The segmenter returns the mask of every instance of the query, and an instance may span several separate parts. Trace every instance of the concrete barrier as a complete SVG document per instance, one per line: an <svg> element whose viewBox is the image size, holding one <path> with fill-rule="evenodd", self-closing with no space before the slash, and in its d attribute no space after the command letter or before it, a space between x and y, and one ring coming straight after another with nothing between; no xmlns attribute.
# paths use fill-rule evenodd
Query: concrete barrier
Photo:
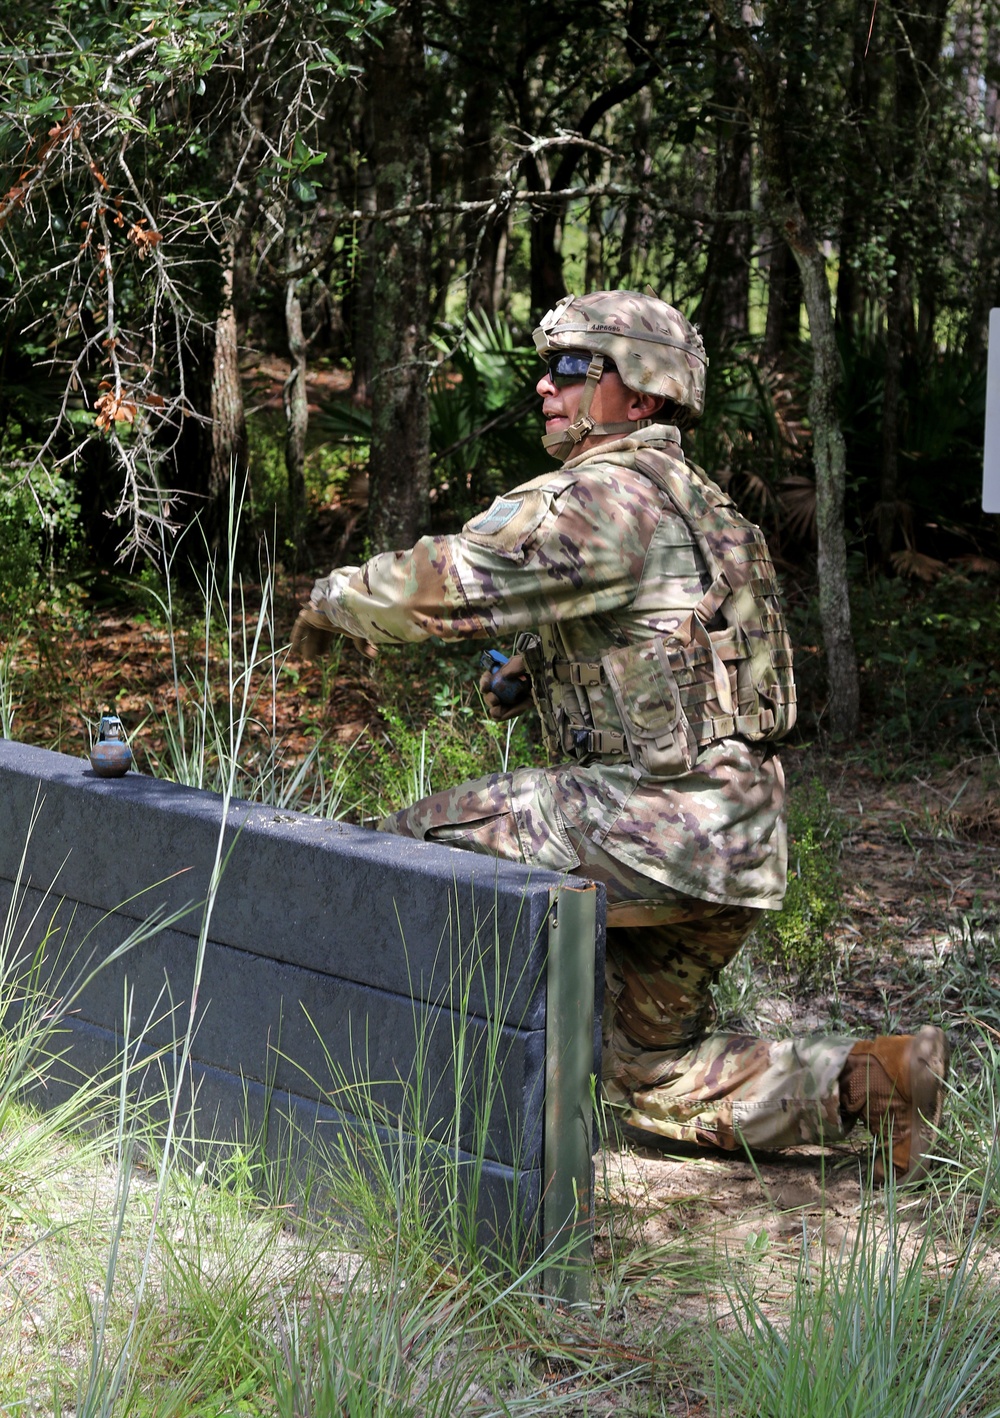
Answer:
<svg viewBox="0 0 1000 1418"><path fill-rule="evenodd" d="M220 796L131 773L118 781L97 778L84 760L0 740L0 920L24 950L45 946L48 979L71 958L105 961L65 1020L68 1067L93 1075L118 1057L125 1037L125 994L131 1000L130 1034L173 1065L192 1003L193 981L199 978L189 1084L197 1092L197 1130L205 1138L252 1136L272 1156L320 1150L359 1129L359 1096L384 1115L386 1142L413 1125L407 1110L419 1077L432 1176L434 1143L459 1153L476 1185L478 1223L503 1237L522 1236L535 1247L574 1228L580 1255L588 1245L592 1149L588 1078L599 1069L604 940L604 888L475 855L233 800L223 831ZM116 958L122 938L156 911L167 914L188 912ZM203 923L220 833L225 864L206 928ZM65 1096L70 1075L52 1069L46 1098ZM461 1035L465 1073L456 1081L455 1043ZM485 1131L475 1120L486 1109Z"/></svg>

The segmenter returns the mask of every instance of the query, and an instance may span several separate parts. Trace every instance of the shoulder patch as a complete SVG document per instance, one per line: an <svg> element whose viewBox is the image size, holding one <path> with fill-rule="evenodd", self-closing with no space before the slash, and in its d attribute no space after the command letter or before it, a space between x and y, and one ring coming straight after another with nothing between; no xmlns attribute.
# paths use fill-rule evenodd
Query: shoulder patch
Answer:
<svg viewBox="0 0 1000 1418"><path fill-rule="evenodd" d="M481 535L489 536L498 533L514 519L523 506L524 500L523 496L504 497L499 496L488 510L467 524L468 530Z"/></svg>
<svg viewBox="0 0 1000 1418"><path fill-rule="evenodd" d="M492 505L465 525L463 535L469 542L483 547L508 559L523 561L526 550L552 507L553 497L549 489L527 485L495 499Z"/></svg>

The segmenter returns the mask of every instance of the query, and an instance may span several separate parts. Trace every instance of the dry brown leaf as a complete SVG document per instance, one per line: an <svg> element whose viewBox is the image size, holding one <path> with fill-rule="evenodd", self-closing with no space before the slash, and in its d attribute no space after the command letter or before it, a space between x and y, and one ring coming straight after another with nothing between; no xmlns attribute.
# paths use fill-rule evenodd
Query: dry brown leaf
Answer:
<svg viewBox="0 0 1000 1418"><path fill-rule="evenodd" d="M795 536L803 540L811 540L815 537L816 525L816 489L814 480L804 475L789 475L780 482L779 501L784 511L788 530Z"/></svg>
<svg viewBox="0 0 1000 1418"><path fill-rule="evenodd" d="M930 583L936 580L948 569L946 563L909 548L891 554L891 562L897 575L918 579Z"/></svg>
<svg viewBox="0 0 1000 1418"><path fill-rule="evenodd" d="M994 575L1000 574L1000 562L978 553L970 553L955 558L953 564L964 572L973 574Z"/></svg>
<svg viewBox="0 0 1000 1418"><path fill-rule="evenodd" d="M147 229L146 219L142 218L132 225L127 234L128 241L135 246L139 258L145 260L162 238L162 234L152 229Z"/></svg>
<svg viewBox="0 0 1000 1418"><path fill-rule="evenodd" d="M107 381L102 381L100 386L104 391L94 403L98 412L95 422L98 429L104 431L119 422L133 423L137 413L137 405L127 398L123 389L113 389Z"/></svg>

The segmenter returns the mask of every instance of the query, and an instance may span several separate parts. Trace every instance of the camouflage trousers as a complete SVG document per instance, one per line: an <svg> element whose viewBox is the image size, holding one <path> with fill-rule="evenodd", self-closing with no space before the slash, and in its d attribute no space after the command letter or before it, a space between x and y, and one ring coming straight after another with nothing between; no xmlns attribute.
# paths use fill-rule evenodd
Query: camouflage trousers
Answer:
<svg viewBox="0 0 1000 1418"><path fill-rule="evenodd" d="M607 966L604 1019L603 1084L606 1097L628 1124L677 1140L734 1149L742 1145L765 1150L842 1139L846 1134L839 1107L839 1078L854 1039L821 1034L781 1041L713 1030L716 1015L710 987L743 944L761 912L753 908L709 902L677 893L610 856L586 833L587 823L574 823L561 806L556 769L523 769L480 779L424 799L382 821L379 829L604 882L608 900Z"/></svg>

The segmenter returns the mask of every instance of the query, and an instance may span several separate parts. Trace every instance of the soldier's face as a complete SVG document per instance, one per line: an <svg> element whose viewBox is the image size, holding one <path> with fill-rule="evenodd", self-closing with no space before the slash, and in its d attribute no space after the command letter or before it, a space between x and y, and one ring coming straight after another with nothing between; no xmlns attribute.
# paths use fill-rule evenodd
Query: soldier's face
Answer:
<svg viewBox="0 0 1000 1418"><path fill-rule="evenodd" d="M637 395L624 385L616 371L606 369L597 385L590 406L589 415L597 425L637 420L648 416L644 396ZM546 370L536 385L536 391L542 400L542 410L547 434L556 434L569 426L576 418L585 384L584 377L558 388ZM592 434L576 446L579 453L622 436Z"/></svg>

